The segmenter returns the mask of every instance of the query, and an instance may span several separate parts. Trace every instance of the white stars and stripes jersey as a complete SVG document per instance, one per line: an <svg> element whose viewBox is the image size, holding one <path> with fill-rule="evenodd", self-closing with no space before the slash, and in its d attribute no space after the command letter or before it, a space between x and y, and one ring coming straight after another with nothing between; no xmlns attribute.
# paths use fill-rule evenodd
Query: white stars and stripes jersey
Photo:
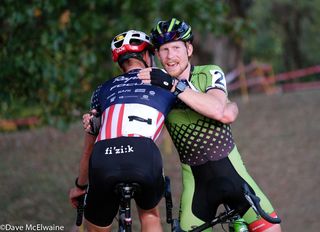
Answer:
<svg viewBox="0 0 320 232"><path fill-rule="evenodd" d="M126 137L147 137L156 140L160 133L163 127L165 117L168 113L176 99L174 95L169 91L156 86L145 84L144 85L137 76L138 70L133 70L106 82L103 85L99 86L93 94L91 101L91 108L97 110L101 115L101 125L99 133L97 137L96 142L103 140L125 136Z"/></svg>
<svg viewBox="0 0 320 232"><path fill-rule="evenodd" d="M126 137L140 137L138 136L147 137L156 140L160 133L164 123L164 115L156 109L146 105L130 103L131 104L116 104L109 107L102 113L101 126L100 132L97 138L97 141L125 136Z"/></svg>

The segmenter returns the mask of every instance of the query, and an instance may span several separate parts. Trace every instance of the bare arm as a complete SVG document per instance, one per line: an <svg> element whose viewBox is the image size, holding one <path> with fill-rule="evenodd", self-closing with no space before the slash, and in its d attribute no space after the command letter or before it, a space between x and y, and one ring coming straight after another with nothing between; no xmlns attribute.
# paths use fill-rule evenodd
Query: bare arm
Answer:
<svg viewBox="0 0 320 232"><path fill-rule="evenodd" d="M78 181L79 185L84 185L88 183L88 174L89 160L92 153L94 144L96 138L97 137L90 134L86 133L85 132L84 147L82 157L80 163Z"/></svg>
<svg viewBox="0 0 320 232"><path fill-rule="evenodd" d="M88 184L88 178L89 160L93 150L93 146L96 138L97 137L90 134L86 133L85 132L84 145L84 146L79 168L78 183L80 185L84 185ZM69 194L69 198L71 203L73 207L77 207L78 203L76 198L82 195L87 191L83 190L77 187L75 187L70 190Z"/></svg>
<svg viewBox="0 0 320 232"><path fill-rule="evenodd" d="M224 123L231 123L235 121L239 113L239 110L237 104L234 102L227 102L224 112L224 119L222 119L226 122Z"/></svg>
<svg viewBox="0 0 320 232"><path fill-rule="evenodd" d="M236 104L237 103L229 102L226 93L219 89L212 89L205 93L203 93L193 90L190 88L186 88L184 92L179 94L177 97L190 107L199 113L205 116L216 120L225 123L232 123L236 118L238 114L238 108ZM138 77L145 83L150 84L151 80L150 72L152 68L147 68L139 71ZM173 88L172 86L171 92L174 92L175 87L177 83L176 79Z"/></svg>
<svg viewBox="0 0 320 232"><path fill-rule="evenodd" d="M184 92L178 95L179 99L186 103L190 107L199 113L205 116L216 120L225 123L232 123L236 118L238 114L238 108L235 102L229 102L228 98L224 92L218 89L212 89L205 93L198 92L193 90L187 87Z"/></svg>

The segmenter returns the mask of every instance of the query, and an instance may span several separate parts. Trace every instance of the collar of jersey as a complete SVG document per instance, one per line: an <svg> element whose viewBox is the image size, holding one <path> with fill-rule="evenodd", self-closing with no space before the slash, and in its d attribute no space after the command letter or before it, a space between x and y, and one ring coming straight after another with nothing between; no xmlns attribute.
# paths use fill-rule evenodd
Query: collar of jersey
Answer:
<svg viewBox="0 0 320 232"><path fill-rule="evenodd" d="M141 68L137 68L133 69L127 72L128 73L132 73L137 72L141 70Z"/></svg>

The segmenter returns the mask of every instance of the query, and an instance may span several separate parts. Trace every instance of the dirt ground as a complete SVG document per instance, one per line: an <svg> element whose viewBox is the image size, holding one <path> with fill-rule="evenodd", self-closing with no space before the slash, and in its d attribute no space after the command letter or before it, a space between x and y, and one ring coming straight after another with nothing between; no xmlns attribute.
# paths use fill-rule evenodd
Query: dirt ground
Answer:
<svg viewBox="0 0 320 232"><path fill-rule="evenodd" d="M232 127L236 143L248 170L269 198L282 220L283 231L290 232L310 231L318 232L320 227L320 199L320 167L320 144L319 140L320 130L320 112L319 108L320 96L319 90L270 95L250 95L249 101L245 102L239 97L230 97L238 103L240 111L239 117ZM0 224L7 223L21 223L34 222L61 225L66 225L66 232L72 227L75 215L68 202L67 193L74 180L76 174L82 143L82 130L80 126L72 127L67 133L57 132L51 129L42 129L38 131L6 134L0 134L0 182L4 187L0 193ZM165 172L171 178L173 199L175 208L174 217L178 215L179 196L181 188L179 161L170 140L166 138L162 138L161 149L164 154ZM164 202L161 207L162 214L164 218ZM164 223L166 232L168 228Z"/></svg>
<svg viewBox="0 0 320 232"><path fill-rule="evenodd" d="M320 129L320 112L319 108L320 96L320 90L315 90L266 96L260 95L250 96L249 101L245 102L240 98L230 98L238 103L240 113L237 121L233 124L232 128L236 143L248 170L269 198L281 219L283 231L291 232L310 231L314 232L319 231L320 225L320 177L320 145L319 141ZM166 173L170 176L174 186L180 188L180 173L170 165L179 161L174 156L165 156L167 167ZM173 193L178 197L177 191Z"/></svg>
<svg viewBox="0 0 320 232"><path fill-rule="evenodd" d="M250 172L269 197L283 221L282 226L284 231L319 231L320 205L320 158L320 145L318 137L320 133L320 112L319 108L320 96L320 90L313 91L297 92L271 96L258 96L254 98L247 104L240 104L240 114L238 122L234 124L233 131L240 150Z"/></svg>

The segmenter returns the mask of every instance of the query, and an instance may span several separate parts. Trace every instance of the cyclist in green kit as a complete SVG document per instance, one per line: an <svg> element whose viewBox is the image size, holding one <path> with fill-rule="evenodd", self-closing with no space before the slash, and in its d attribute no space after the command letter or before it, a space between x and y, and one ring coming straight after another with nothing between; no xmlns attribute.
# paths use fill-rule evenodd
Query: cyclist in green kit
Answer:
<svg viewBox="0 0 320 232"><path fill-rule="evenodd" d="M163 67L169 75L164 74L163 78L171 77L175 79L174 87L171 91L177 96L178 100L166 119L166 125L179 154L182 167L183 189L180 208L180 218L181 228L186 231L213 219L220 204L226 204L240 211L243 218L249 225L249 230L257 232L266 231L281 231L280 225L269 223L263 219L257 217L244 197L242 190L242 185L245 181L260 199L262 208L272 216L276 218L276 214L269 201L246 170L233 138L230 125L237 117L238 109L235 103L229 103L225 76L220 67L213 65L194 66L189 62L193 52L192 41L193 37L190 25L174 18L167 21L159 21L151 33L152 42L156 48L156 53ZM145 83L152 83L151 69L147 68L140 71L139 76Z"/></svg>

